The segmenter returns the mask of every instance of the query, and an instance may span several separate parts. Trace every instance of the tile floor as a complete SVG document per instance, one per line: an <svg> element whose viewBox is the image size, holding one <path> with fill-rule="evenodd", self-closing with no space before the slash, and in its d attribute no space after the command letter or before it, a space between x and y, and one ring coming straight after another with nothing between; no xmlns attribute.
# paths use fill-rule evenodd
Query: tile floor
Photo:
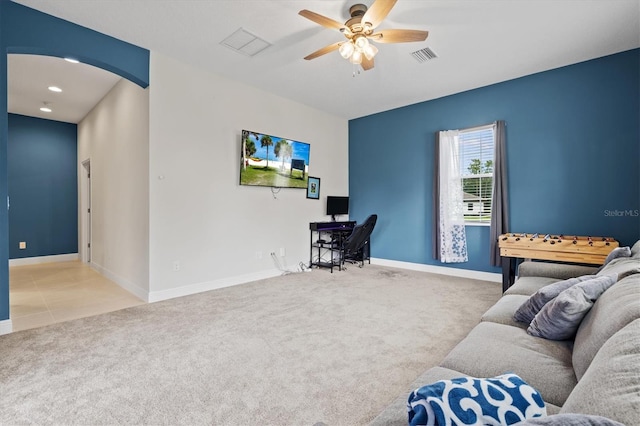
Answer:
<svg viewBox="0 0 640 426"><path fill-rule="evenodd" d="M62 262L10 267L10 314L14 331L19 331L55 323L109 312L146 303L80 261Z"/></svg>

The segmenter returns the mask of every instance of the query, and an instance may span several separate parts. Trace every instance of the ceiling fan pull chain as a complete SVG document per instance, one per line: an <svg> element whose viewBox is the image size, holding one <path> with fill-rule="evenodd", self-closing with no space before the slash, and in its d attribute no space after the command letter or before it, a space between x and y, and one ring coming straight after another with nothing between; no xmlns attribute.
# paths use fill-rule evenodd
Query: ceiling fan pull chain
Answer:
<svg viewBox="0 0 640 426"><path fill-rule="evenodd" d="M360 74L360 72L359 65L355 64L352 64L353 68L352 75L352 77L356 78L355 77Z"/></svg>
<svg viewBox="0 0 640 426"><path fill-rule="evenodd" d="M334 51L338 50L341 56L351 62L356 67L362 64L361 68L354 68L352 76L356 77L360 73L360 69L367 71L374 67L374 58L378 52L378 48L369 42L369 39L379 43L399 43L423 41L428 37L428 31L400 29L385 29L374 33L375 29L387 16L398 0L374 0L369 7L363 4L355 4L349 10L350 18L344 24L314 12L304 9L299 12L300 15L318 24L327 28L340 31L347 40L339 41L324 47L306 56L304 60L310 60Z"/></svg>

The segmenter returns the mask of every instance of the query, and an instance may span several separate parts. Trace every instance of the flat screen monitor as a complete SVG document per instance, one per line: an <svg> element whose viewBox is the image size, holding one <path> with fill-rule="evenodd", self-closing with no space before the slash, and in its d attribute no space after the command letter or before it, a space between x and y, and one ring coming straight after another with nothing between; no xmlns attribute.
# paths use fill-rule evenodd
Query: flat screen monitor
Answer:
<svg viewBox="0 0 640 426"><path fill-rule="evenodd" d="M249 185L307 189L310 152L310 144L267 134L242 129L241 149L240 185Z"/></svg>
<svg viewBox="0 0 640 426"><path fill-rule="evenodd" d="M348 214L349 210L349 197L345 196L327 196L327 207L326 214L332 216L332 220L336 221L335 220L335 216L340 215L344 215Z"/></svg>

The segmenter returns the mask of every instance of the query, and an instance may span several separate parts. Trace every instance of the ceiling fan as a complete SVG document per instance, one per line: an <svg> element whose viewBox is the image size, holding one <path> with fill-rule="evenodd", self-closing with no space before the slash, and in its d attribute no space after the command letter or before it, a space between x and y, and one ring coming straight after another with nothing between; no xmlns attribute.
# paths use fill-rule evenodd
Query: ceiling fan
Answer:
<svg viewBox="0 0 640 426"><path fill-rule="evenodd" d="M374 68L374 57L379 50L370 42L385 43L398 43L424 41L428 35L428 31L401 29L388 29L375 32L375 28L383 21L398 0L377 0L368 8L363 4L356 4L350 7L349 11L351 18L343 24L330 18L305 9L298 14L326 28L340 30L347 40L337 42L322 48L308 55L303 59L310 60L339 49L341 56L352 63L361 65L364 70L368 70Z"/></svg>

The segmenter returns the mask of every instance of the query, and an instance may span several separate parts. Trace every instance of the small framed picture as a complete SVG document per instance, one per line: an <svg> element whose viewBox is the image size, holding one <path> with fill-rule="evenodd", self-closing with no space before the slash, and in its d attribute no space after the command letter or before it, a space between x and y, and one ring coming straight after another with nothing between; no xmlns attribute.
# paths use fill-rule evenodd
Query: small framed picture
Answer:
<svg viewBox="0 0 640 426"><path fill-rule="evenodd" d="M308 176L308 180L307 193L306 197L312 199L319 199L320 191L320 178Z"/></svg>

